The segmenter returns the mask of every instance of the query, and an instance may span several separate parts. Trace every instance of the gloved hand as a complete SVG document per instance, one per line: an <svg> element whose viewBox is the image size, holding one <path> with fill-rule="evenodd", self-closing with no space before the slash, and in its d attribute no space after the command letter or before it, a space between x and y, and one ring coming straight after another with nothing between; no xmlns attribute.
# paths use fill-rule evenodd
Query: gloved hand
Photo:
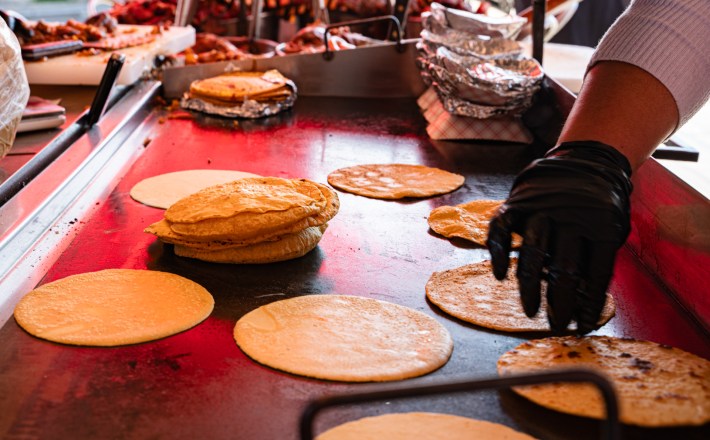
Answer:
<svg viewBox="0 0 710 440"><path fill-rule="evenodd" d="M487 245L491 255L494 274L498 280L504 279L508 270L512 231L522 235L524 240L519 256L517 274L524 311L530 318L536 314L540 305L541 279L547 279L548 318L552 331L559 332L565 330L572 318L577 322L577 333L584 334L595 329L606 299L606 292L612 273L616 252L626 240L630 230L630 216L631 170L628 160L613 147L594 141L566 142L547 153L545 157L535 161L518 175L508 198L491 221Z"/></svg>

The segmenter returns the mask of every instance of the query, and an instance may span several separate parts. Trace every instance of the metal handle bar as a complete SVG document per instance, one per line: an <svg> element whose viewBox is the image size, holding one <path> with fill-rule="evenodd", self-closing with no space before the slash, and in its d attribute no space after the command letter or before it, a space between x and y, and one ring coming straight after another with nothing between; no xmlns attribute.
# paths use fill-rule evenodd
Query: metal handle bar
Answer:
<svg viewBox="0 0 710 440"><path fill-rule="evenodd" d="M396 49L399 53L404 51L404 47L402 44L402 36L403 34L400 22L394 15L387 15L389 16L384 16L361 19L337 23L329 25L325 28L324 39L325 51L323 54L324 59L329 60L333 59L334 53L329 48L328 41L328 37L331 30L340 27L374 23L384 21L391 21L394 26L393 33L396 33Z"/></svg>
<svg viewBox="0 0 710 440"><path fill-rule="evenodd" d="M606 411L606 417L601 432L601 439L620 440L619 411L617 399L612 384L605 377L593 371L582 369L570 369L566 370L505 376L496 378L454 381L444 381L433 385L413 386L396 386L380 389L376 391L327 396L309 402L303 411L300 422L300 428L301 440L313 440L313 425L317 413L326 408L351 404L430 395L434 394L457 393L468 391L478 391L488 389L504 389L516 386L563 382L586 382L594 384L600 390L604 400Z"/></svg>
<svg viewBox="0 0 710 440"><path fill-rule="evenodd" d="M126 58L124 54L114 52L110 57L91 105L87 118L87 126L90 127L97 123L106 109L110 94L123 66Z"/></svg>

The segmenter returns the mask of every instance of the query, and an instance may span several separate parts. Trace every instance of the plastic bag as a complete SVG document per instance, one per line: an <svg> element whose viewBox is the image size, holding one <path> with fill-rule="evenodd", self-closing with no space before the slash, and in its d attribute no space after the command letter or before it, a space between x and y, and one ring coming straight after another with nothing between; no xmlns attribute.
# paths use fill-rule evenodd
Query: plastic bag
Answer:
<svg viewBox="0 0 710 440"><path fill-rule="evenodd" d="M20 45L14 34L7 25L4 20L0 18L0 160L8 153L14 141L16 132L30 93L29 87L21 55Z"/></svg>

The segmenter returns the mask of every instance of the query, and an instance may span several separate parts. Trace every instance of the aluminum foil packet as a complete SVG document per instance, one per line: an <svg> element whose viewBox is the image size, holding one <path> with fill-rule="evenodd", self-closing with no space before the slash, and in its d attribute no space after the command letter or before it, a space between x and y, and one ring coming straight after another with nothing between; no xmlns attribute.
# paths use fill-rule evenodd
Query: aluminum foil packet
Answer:
<svg viewBox="0 0 710 440"><path fill-rule="evenodd" d="M198 98L191 98L187 92L181 100L181 107L223 117L255 119L274 115L291 108L295 102L296 98L296 93L285 99L280 101L262 102L246 99L242 104L233 106L225 106L213 104Z"/></svg>
<svg viewBox="0 0 710 440"><path fill-rule="evenodd" d="M430 81L445 107L452 114L475 117L481 119L503 114L519 115L531 105L532 95L525 93L513 93L506 95L510 90L495 91L489 88L472 85L469 76L465 73L461 74L453 73L437 65L430 64L425 67Z"/></svg>
<svg viewBox="0 0 710 440"><path fill-rule="evenodd" d="M475 56L463 56L449 50L445 47L439 47L431 62L455 74L465 75L467 79L466 83L474 87L478 87L509 98L527 94L540 82L543 76L542 68L536 60L524 57L482 60Z"/></svg>
<svg viewBox="0 0 710 440"><path fill-rule="evenodd" d="M475 14L468 11L448 8L438 3L431 3L429 16L423 19L422 24L424 29L431 32L437 33L442 27L451 29L457 32L463 32L467 34L477 36L482 39L491 38L499 38L514 39L522 29L527 22L525 18L514 15L509 15L502 17L490 17L483 14Z"/></svg>
<svg viewBox="0 0 710 440"><path fill-rule="evenodd" d="M503 115L519 115L531 105L533 96L539 88L544 74L538 62L524 55L520 44L513 40L525 22L522 18L514 16L503 18L491 18L484 15L449 9L435 3L430 13L423 16L422 41L417 45L420 55L417 62L425 83L433 86L447 111L453 114L481 118Z"/></svg>
<svg viewBox="0 0 710 440"><path fill-rule="evenodd" d="M522 56L523 48L517 41L508 39L498 38L487 40L483 40L472 38L465 33L447 29L441 33L435 33L425 30L421 31L422 43L427 46L428 51L435 52L437 48L444 47L460 55L467 56L474 56L483 59L496 59L517 58Z"/></svg>

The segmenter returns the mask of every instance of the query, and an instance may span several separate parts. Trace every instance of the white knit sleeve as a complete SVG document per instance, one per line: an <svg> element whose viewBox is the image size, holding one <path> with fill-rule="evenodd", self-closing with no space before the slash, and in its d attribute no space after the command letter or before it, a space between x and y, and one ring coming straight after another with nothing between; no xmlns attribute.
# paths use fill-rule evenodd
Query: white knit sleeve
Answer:
<svg viewBox="0 0 710 440"><path fill-rule="evenodd" d="M680 118L679 126L686 122L693 114L699 110L710 95L710 0L634 0L629 7L616 21L601 40L590 62L588 69L600 61L620 61L634 65L648 72L660 81L669 90L676 102Z"/></svg>

